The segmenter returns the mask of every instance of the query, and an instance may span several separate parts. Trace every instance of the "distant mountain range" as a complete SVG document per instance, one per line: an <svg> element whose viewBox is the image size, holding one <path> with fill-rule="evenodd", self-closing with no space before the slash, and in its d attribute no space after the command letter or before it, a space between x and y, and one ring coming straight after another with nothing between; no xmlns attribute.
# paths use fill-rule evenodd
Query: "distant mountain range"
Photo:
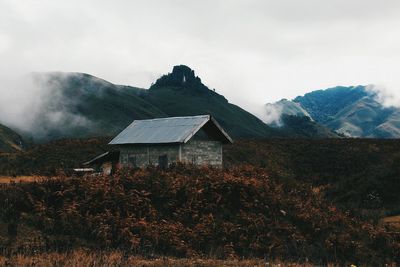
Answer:
<svg viewBox="0 0 400 267"><path fill-rule="evenodd" d="M338 87L315 91L308 93L303 96L297 97L291 101L285 99L272 104L266 104L267 121L269 125L276 127L284 125L282 118L288 115L294 115L302 117L307 117L311 120L320 125L334 131L343 136L350 137L381 138L400 138L400 109L393 107L386 107L377 100L377 94L363 86L358 86L354 87Z"/></svg>
<svg viewBox="0 0 400 267"><path fill-rule="evenodd" d="M46 73L36 73L34 80L41 81L40 86L46 87L42 108L38 111L32 124L36 127L28 131L19 129L23 136L30 137L39 142L63 138L80 138L98 136L113 136L126 127L135 119L147 119L161 117L209 114L215 117L233 138L261 138L282 135L280 131L269 126L255 116L241 108L228 102L226 98L205 86L200 78L196 76L193 70L186 66L180 65L173 68L172 72L162 76L148 89L143 89L129 86L117 85L87 74L79 73L62 73L58 72Z"/></svg>
<svg viewBox="0 0 400 267"><path fill-rule="evenodd" d="M130 124L134 119L146 119L162 117L212 114L233 138L337 138L341 136L358 137L400 138L400 110L395 108L386 108L376 100L376 95L362 86L352 87L338 87L325 90L315 91L291 100L284 99L273 104L266 104L267 119L265 122L240 107L230 103L225 97L208 88L191 68L183 65L173 67L172 72L162 76L148 89L113 84L102 79L83 73L65 73L57 72L32 74L44 89L41 108L31 113L36 115L30 123L34 128L22 129L12 126L18 133L4 126L0 126L0 152L10 152L19 150L25 145L23 139L41 142L64 138L77 138L113 136Z"/></svg>

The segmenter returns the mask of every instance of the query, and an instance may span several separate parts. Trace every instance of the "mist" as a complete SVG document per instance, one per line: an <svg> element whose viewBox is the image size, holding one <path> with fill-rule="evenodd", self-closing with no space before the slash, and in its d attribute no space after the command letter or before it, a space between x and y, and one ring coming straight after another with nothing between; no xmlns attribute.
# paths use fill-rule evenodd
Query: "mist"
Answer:
<svg viewBox="0 0 400 267"><path fill-rule="evenodd" d="M36 116L42 116L50 93L57 87L43 82L39 84L27 77L30 73L56 71L89 73L114 83L147 88L161 75L170 72L173 65L184 64L190 66L208 87L214 88L231 102L261 117L266 104L283 98L292 99L309 91L343 85L375 84L374 90L380 91L380 99L385 105L400 106L398 64L400 57L400 37L397 33L400 26L400 2L396 0L379 1L375 0L336 0L328 3L316 0L235 0L228 2L221 0L190 1L176 0L122 1L67 1L33 0L21 1L3 0L0 4L0 123L26 130L34 129ZM88 122L69 114L49 112L48 116L57 124L65 118L77 125Z"/></svg>
<svg viewBox="0 0 400 267"><path fill-rule="evenodd" d="M93 122L82 116L72 113L68 107L78 103L80 99L76 99L72 104L70 99L63 96L63 89L66 79L77 74L71 73L57 73L57 75L51 75L51 73L30 73L17 78L11 78L3 79L8 90L13 93L2 95L0 109L0 122L8 126L29 137L34 137L39 140L58 130L66 131L71 128L82 127L90 128L95 126Z"/></svg>
<svg viewBox="0 0 400 267"><path fill-rule="evenodd" d="M395 86L395 81L391 86L387 87L386 85L382 84L371 85L367 86L367 90L375 94L375 100L382 104L385 107L389 108L391 107L400 108L400 94L390 89L391 88L400 88L400 84Z"/></svg>

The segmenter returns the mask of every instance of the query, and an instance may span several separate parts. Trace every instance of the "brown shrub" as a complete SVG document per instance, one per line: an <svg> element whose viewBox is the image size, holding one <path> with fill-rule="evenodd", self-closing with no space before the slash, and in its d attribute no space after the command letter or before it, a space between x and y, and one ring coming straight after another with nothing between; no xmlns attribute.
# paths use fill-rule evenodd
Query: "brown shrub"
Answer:
<svg viewBox="0 0 400 267"><path fill-rule="evenodd" d="M133 170L127 170L110 177L95 177L50 179L39 183L16 185L25 194L20 201L29 203L32 209L26 209L22 218L49 236L64 236L80 238L89 241L95 248L104 249L116 248L144 255L169 255L183 257L208 256L224 258L253 257L263 257L293 261L334 262L385 262L398 257L389 237L380 229L340 211L330 203L325 202L321 194L311 188L300 186L286 186L277 179L269 176L265 169L245 166L224 170L177 165L166 171L153 168ZM74 242L69 239L65 246L66 250ZM63 249L60 243L56 248Z"/></svg>

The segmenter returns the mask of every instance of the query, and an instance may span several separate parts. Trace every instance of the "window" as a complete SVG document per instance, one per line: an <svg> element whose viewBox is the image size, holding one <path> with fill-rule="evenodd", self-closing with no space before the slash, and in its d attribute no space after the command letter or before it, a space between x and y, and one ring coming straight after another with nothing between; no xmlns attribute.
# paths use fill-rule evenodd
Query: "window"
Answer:
<svg viewBox="0 0 400 267"><path fill-rule="evenodd" d="M158 161L158 165L160 168L164 168L163 169L168 167L168 157L166 154L164 155L159 156Z"/></svg>

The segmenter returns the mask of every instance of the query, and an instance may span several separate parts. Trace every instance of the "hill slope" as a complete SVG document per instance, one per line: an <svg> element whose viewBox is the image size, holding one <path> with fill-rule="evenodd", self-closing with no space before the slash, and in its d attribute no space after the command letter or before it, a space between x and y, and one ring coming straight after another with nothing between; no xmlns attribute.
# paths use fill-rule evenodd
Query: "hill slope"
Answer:
<svg viewBox="0 0 400 267"><path fill-rule="evenodd" d="M43 141L69 137L73 137L110 136L114 135L128 125L135 119L144 119L168 116L149 102L144 101L139 95L143 89L127 86L122 86L113 84L101 79L87 74L79 73L55 73L39 73L43 82L39 85L47 88L47 93L43 105L36 118L35 124L37 127L30 132L35 138Z"/></svg>
<svg viewBox="0 0 400 267"><path fill-rule="evenodd" d="M31 123L34 127L28 130L24 128L24 134L38 141L44 142L62 138L80 138L113 136L125 128L135 119L145 119L176 116L185 116L207 114L214 116L217 120L233 138L297 137L314 138L337 137L333 133L312 121L288 119L285 121L293 123L280 129L270 127L258 118L240 107L230 103L226 98L205 86L193 70L186 66L180 65L173 68L172 72L161 77L148 90L129 86L116 85L91 75L80 73L64 73L58 72L34 74L37 85L42 88L41 93L39 110L31 111L35 116ZM297 103L286 101L286 104L291 104L292 116L308 112Z"/></svg>
<svg viewBox="0 0 400 267"><path fill-rule="evenodd" d="M212 114L234 138L241 137L259 138L276 135L277 131L268 126L255 116L237 106L231 104L222 96L209 89L194 75L194 71L185 66L176 66L171 74L162 76L149 90L126 86L116 85L90 75L81 73L50 73L34 74L39 76L40 86L44 87L46 93L41 110L37 114L34 125L37 126L26 134L38 140L45 141L73 137L77 138L99 136L113 136L130 124L134 119L145 119L161 117Z"/></svg>
<svg viewBox="0 0 400 267"><path fill-rule="evenodd" d="M13 152L22 150L23 142L21 136L12 130L5 126L0 124L0 153L3 152Z"/></svg>
<svg viewBox="0 0 400 267"><path fill-rule="evenodd" d="M268 126L255 116L235 105L229 103L226 98L207 88L188 66L174 66L172 73L163 76L149 89L148 94L144 95L145 100L160 108L164 112L170 116L196 115L207 114L213 115L222 126L234 137L256 137L261 138L276 134L278 133Z"/></svg>
<svg viewBox="0 0 400 267"><path fill-rule="evenodd" d="M299 113L297 114L301 116L307 116L321 125L346 136L353 137L384 138L400 138L400 109L391 107L386 107L376 100L376 94L368 89L364 86L358 86L354 87L337 87L324 90L314 91L298 97L283 106L281 101L274 104L268 104L269 109L272 106L279 110L282 114L292 114L292 105L297 105L308 113L303 115Z"/></svg>
<svg viewBox="0 0 400 267"><path fill-rule="evenodd" d="M281 119L283 126L279 128L285 135L294 138L309 138L313 139L334 138L341 138L337 133L332 131L328 128L314 121L308 116L290 115L283 115Z"/></svg>

